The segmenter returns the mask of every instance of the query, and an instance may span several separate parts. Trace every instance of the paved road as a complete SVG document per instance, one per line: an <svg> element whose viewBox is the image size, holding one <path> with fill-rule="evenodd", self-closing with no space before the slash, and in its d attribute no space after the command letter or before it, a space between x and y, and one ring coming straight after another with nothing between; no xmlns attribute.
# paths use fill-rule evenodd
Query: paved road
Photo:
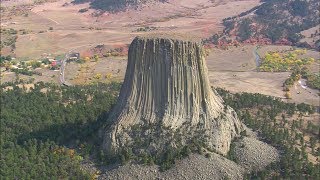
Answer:
<svg viewBox="0 0 320 180"><path fill-rule="evenodd" d="M70 55L72 51L68 51L70 52L66 53L65 58L62 60L60 70L60 83L63 85L70 85L70 83L67 83L65 80L65 67L67 62L66 62L70 57Z"/></svg>
<svg viewBox="0 0 320 180"><path fill-rule="evenodd" d="M258 72L259 70L259 68L261 59L257 51L258 50L258 46L256 46L253 51L253 52L255 56L256 65Z"/></svg>

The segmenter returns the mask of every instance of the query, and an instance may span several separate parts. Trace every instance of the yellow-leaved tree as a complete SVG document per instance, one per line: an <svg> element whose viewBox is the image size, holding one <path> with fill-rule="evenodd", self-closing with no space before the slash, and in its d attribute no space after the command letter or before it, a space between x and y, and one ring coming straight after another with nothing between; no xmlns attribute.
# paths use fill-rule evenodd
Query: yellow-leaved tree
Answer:
<svg viewBox="0 0 320 180"><path fill-rule="evenodd" d="M101 79L102 76L101 73L97 73L94 77L96 79Z"/></svg>

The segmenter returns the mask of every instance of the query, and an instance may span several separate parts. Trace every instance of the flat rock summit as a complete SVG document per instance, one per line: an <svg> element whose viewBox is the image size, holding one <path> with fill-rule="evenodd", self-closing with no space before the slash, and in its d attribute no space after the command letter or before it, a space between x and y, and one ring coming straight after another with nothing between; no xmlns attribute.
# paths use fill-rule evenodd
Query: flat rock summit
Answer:
<svg viewBox="0 0 320 180"><path fill-rule="evenodd" d="M240 134L243 129L242 125L233 109L223 104L223 101L215 91L211 87L208 78L204 52L201 44L191 38L186 38L182 36L148 35L149 36L137 37L132 41L129 49L128 58L128 63L124 82L121 89L118 101L110 116L110 120L113 126L104 132L104 137L103 148L109 154L116 154L120 152L122 148L126 148L131 147L137 151L145 151L152 154L165 149L169 146L175 148L188 144L195 138L199 139L210 148L221 154L227 154L229 150L232 139Z"/></svg>

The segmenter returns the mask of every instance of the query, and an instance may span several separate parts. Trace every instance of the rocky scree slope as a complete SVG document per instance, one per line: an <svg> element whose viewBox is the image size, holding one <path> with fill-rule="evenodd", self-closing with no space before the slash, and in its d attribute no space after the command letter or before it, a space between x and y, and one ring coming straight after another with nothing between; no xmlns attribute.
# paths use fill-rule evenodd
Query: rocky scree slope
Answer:
<svg viewBox="0 0 320 180"><path fill-rule="evenodd" d="M211 158L207 158L198 154L194 154L180 161L172 168L164 172L160 172L158 167L155 165L149 166L133 164L129 164L122 166L117 169L113 169L102 175L97 179L114 179L120 180L124 179L129 180L137 179L144 180L156 179L175 180L184 180L188 179L193 180L209 180L232 179L243 179L242 176L245 170L234 162L227 159L217 154L212 154Z"/></svg>
<svg viewBox="0 0 320 180"><path fill-rule="evenodd" d="M260 171L264 169L270 164L273 162L279 161L280 160L279 153L276 148L273 147L263 142L251 137L244 137L235 142L235 148L232 150L235 155L235 159L237 163L238 164L243 167L244 167L247 172L249 172L256 171L256 172Z"/></svg>

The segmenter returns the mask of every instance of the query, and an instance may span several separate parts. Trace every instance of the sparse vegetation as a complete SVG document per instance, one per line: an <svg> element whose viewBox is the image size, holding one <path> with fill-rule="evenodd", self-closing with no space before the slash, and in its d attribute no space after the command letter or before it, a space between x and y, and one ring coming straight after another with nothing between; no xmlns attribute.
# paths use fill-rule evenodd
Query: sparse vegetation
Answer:
<svg viewBox="0 0 320 180"><path fill-rule="evenodd" d="M16 46L15 44L18 37L17 35L18 31L13 29L12 28L8 29L1 28L0 34L1 38L0 43L0 50L2 51L3 48L9 48L11 52L11 53L15 50Z"/></svg>
<svg viewBox="0 0 320 180"><path fill-rule="evenodd" d="M158 28L151 26L152 27L146 26L145 27L141 27L136 30L138 32L144 32L156 30Z"/></svg>
<svg viewBox="0 0 320 180"><path fill-rule="evenodd" d="M104 57L108 57L112 56L114 57L119 56L123 56L127 54L127 52L126 52L124 47L120 47L120 48L111 49L107 51L107 52L103 54Z"/></svg>
<svg viewBox="0 0 320 180"><path fill-rule="evenodd" d="M317 9L318 4L317 0L304 1L300 0L263 0L264 3L246 12L244 12L236 16L224 19L225 30L224 33L229 34L234 27L238 33L237 35L241 41L246 40L250 38L259 38L263 36L272 40L273 43L284 38L295 44L303 37L300 32L315 26L318 24L319 11ZM254 16L245 17L250 13L254 12ZM252 31L251 25L255 27L255 31Z"/></svg>
<svg viewBox="0 0 320 180"><path fill-rule="evenodd" d="M284 89L282 90L287 91L289 91L289 88L293 86L295 82L296 82L301 78L303 78L307 80L307 86L314 89L320 89L320 77L319 73L311 73L307 68L303 67L304 68L295 68L292 72L290 76L286 80L283 84Z"/></svg>
<svg viewBox="0 0 320 180"><path fill-rule="evenodd" d="M25 68L21 69L12 69L11 71L16 73L17 74L21 74L29 76L33 76L31 75L36 74L34 72L29 70Z"/></svg>

